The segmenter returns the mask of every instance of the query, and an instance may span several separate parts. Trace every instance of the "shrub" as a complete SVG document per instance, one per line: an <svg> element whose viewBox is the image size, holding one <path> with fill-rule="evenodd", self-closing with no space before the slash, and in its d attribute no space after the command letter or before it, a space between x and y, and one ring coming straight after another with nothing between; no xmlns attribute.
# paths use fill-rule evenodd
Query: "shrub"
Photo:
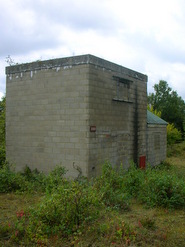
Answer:
<svg viewBox="0 0 185 247"><path fill-rule="evenodd" d="M25 179L19 173L15 173L11 167L11 166L7 161L0 170L0 192L2 193L15 191L19 190L24 189L26 188L25 183Z"/></svg>
<svg viewBox="0 0 185 247"><path fill-rule="evenodd" d="M137 198L142 202L146 204L147 206L152 207L158 206L168 208L183 208L185 205L185 181L177 175L171 171L169 164L165 163L163 165L156 168L150 168L150 167L145 170L137 169L136 167L132 166L125 175L124 180L124 188L129 194L135 198Z"/></svg>
<svg viewBox="0 0 185 247"><path fill-rule="evenodd" d="M124 177L124 190L132 196L135 197L137 197L140 190L142 190L142 184L144 180L145 172L146 171L137 168L135 164L132 164L127 172Z"/></svg>
<svg viewBox="0 0 185 247"><path fill-rule="evenodd" d="M27 229L27 233L32 235L32 239L45 236L49 236L54 234L58 234L64 237L69 235L77 230L85 222L89 222L97 218L99 212L98 209L99 204L97 195L92 186L86 184L81 184L77 181L73 181L60 185L58 189L50 195L49 194L44 198L43 202L30 212L30 221ZM40 231L40 236L37 235Z"/></svg>
<svg viewBox="0 0 185 247"><path fill-rule="evenodd" d="M25 170L21 173L19 173L23 176L24 180L25 178L26 188L23 190L31 192L34 191L45 191L46 185L46 175L44 173L40 172L36 169L32 170L27 166L23 169Z"/></svg>
<svg viewBox="0 0 185 247"><path fill-rule="evenodd" d="M49 174L46 179L46 190L49 194L50 193L56 190L61 185L65 184L67 181L64 177L64 176L66 173L67 172L65 168L59 165L57 165Z"/></svg>
<svg viewBox="0 0 185 247"><path fill-rule="evenodd" d="M185 183L183 179L179 179L175 174L169 174L168 172L164 171L150 170L150 172L148 172L146 177L142 184L142 190L139 191L139 199L146 204L151 207L158 206L168 208L183 208L185 205Z"/></svg>
<svg viewBox="0 0 185 247"><path fill-rule="evenodd" d="M128 210L129 208L129 199L127 194L123 189L124 184L123 181L124 176L122 168L118 171L115 170L117 169L112 168L111 164L107 163L103 165L102 174L100 177L95 180L95 184L94 185L96 189L97 190L101 201L107 206L111 206L111 207L123 209Z"/></svg>
<svg viewBox="0 0 185 247"><path fill-rule="evenodd" d="M171 145L172 144L173 144L182 140L182 135L180 131L176 128L175 128L174 124L168 124L167 127L167 143Z"/></svg>
<svg viewBox="0 0 185 247"><path fill-rule="evenodd" d="M22 173L20 172L15 172L12 165L11 165L7 162L5 162L3 166L0 169L0 191L1 193L10 192L20 191L21 192L28 191L26 192L40 191L44 191L46 186L45 183L46 183L46 179L44 174L37 171L38 170L31 171L30 167L25 167L24 171Z"/></svg>

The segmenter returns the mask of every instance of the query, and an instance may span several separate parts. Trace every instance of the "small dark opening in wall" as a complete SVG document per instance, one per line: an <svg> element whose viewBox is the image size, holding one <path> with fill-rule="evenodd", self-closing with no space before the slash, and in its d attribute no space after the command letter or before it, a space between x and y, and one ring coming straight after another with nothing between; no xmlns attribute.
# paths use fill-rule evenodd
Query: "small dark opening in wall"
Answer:
<svg viewBox="0 0 185 247"><path fill-rule="evenodd" d="M116 94L113 99L114 101L125 102L130 102L128 103L132 102L130 100L130 88L132 82L134 82L128 79L116 76L113 76L113 80L117 81L116 82Z"/></svg>
<svg viewBox="0 0 185 247"><path fill-rule="evenodd" d="M113 76L113 79L121 83L122 83L126 84L130 86L130 83L134 82L130 80L128 80L128 79L116 76Z"/></svg>

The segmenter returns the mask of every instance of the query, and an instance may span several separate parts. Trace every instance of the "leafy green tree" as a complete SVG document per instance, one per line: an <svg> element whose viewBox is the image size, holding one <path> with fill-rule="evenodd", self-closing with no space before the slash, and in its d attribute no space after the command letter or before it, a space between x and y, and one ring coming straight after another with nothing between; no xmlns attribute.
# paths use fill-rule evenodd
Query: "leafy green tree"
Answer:
<svg viewBox="0 0 185 247"><path fill-rule="evenodd" d="M181 131L183 135L185 131L184 127L185 115L185 104L184 100L180 97L178 96L177 92L172 90L173 89L169 87L167 82L160 79L159 84L155 84L154 87L155 92L151 94L149 94L148 99L148 104L153 107L154 111L156 110L161 113L161 118L170 123L170 124L174 124L174 127Z"/></svg>
<svg viewBox="0 0 185 247"><path fill-rule="evenodd" d="M6 99L4 96L0 102L0 167L1 167L5 160L5 113Z"/></svg>
<svg viewBox="0 0 185 247"><path fill-rule="evenodd" d="M172 124L168 123L167 128L167 143L169 144L173 144L182 140L182 135L181 131L176 128L175 127L173 123ZM148 105L147 108L150 111L157 116L161 118L161 112L156 110L155 111L152 105Z"/></svg>
<svg viewBox="0 0 185 247"><path fill-rule="evenodd" d="M182 136L180 131L176 128L175 129L174 124L168 124L167 127L167 143L169 144L173 144L181 141L182 140Z"/></svg>

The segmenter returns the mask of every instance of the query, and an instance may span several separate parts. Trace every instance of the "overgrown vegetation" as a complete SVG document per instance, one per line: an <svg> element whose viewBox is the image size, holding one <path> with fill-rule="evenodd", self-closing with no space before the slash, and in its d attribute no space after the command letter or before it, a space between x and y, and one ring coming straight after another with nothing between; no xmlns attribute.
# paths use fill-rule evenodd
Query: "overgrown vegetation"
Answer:
<svg viewBox="0 0 185 247"><path fill-rule="evenodd" d="M169 87L167 82L163 80L160 80L159 83L154 85L154 88L155 92L151 94L149 94L148 99L148 103L153 107L154 111L157 110L157 112L161 112L161 118L171 124L174 124L174 127L178 129L183 135L185 131L185 103L183 99L179 96L178 96L177 92L173 90Z"/></svg>
<svg viewBox="0 0 185 247"><path fill-rule="evenodd" d="M39 201L31 207L22 208L15 212L14 220L10 221L7 217L2 223L0 227L1 244L4 243L8 246L18 245L23 246L33 245L40 246L61 246L61 242L66 246L78 246L78 242L83 246L96 242L98 246L127 246L131 244L138 246L142 243L149 244L146 246L155 246L156 235L161 247L165 243L167 236L157 225L155 217L148 215L133 216L133 205L140 205L147 210L172 210L184 210L185 206L185 185L184 174L174 172L174 166L166 162L158 167L141 170L132 165L128 171L121 169L118 171L112 168L111 164L107 163L103 165L102 175L96 179L88 180L83 177L74 181L69 180L65 178L66 171L63 167L59 166L46 176L36 170L32 171L27 166L22 173L13 171L7 162L0 170L0 188L1 196L11 192L18 196L20 194L29 196L39 195ZM179 155L183 155L183 148L179 150ZM146 237L149 234L153 236L150 240ZM133 223L133 218L138 221ZM128 221L127 215L131 217Z"/></svg>
<svg viewBox="0 0 185 247"><path fill-rule="evenodd" d="M174 124L168 124L167 127L167 141L168 145L173 145L171 144L177 143L181 141L182 141L182 133L176 128L175 128Z"/></svg>
<svg viewBox="0 0 185 247"><path fill-rule="evenodd" d="M150 111L159 117L162 118L168 122L167 129L167 141L168 145L171 145L175 143L181 142L184 137L185 127L185 104L183 100L178 96L176 92L172 91L172 89L168 87L168 83L164 81L160 81L159 84L154 84L155 93L150 94L148 97L148 105L147 107L149 111ZM172 117L175 113L176 115ZM173 112L172 110L173 107ZM178 116L177 114L178 111Z"/></svg>

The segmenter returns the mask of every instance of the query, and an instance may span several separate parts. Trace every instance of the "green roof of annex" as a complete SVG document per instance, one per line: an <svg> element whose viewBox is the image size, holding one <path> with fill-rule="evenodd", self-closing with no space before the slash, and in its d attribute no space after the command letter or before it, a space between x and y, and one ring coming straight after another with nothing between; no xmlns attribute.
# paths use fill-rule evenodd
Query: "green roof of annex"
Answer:
<svg viewBox="0 0 185 247"><path fill-rule="evenodd" d="M151 124L164 125L168 125L168 123L159 117L154 114L148 110L147 111L147 124Z"/></svg>

